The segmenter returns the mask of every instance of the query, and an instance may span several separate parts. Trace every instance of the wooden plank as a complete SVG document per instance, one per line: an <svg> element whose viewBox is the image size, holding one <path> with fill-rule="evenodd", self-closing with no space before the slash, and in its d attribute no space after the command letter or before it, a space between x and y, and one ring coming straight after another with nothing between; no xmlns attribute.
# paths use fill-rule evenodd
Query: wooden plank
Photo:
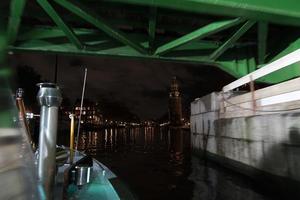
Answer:
<svg viewBox="0 0 300 200"><path fill-rule="evenodd" d="M269 64L268 64L261 68L227 85L223 87L223 92L227 92L234 89L239 87L250 82L258 79L264 76L276 71L284 68L292 64L294 64L300 61L300 49L299 49L295 51L282 57L279 59Z"/></svg>
<svg viewBox="0 0 300 200"><path fill-rule="evenodd" d="M240 104L237 106L229 106L224 109L227 110L223 113L220 113L220 118L229 118L244 117L248 117L258 115L266 115L283 113L298 112L300 113L300 99L299 101L295 101L286 103L276 104L268 106L263 106L257 105L255 113L252 109L252 104L251 102L247 102ZM275 111L273 112L266 112L267 111ZM242 109L245 108L247 109ZM282 111L285 110L287 111ZM265 112L261 112L262 111L263 111Z"/></svg>
<svg viewBox="0 0 300 200"><path fill-rule="evenodd" d="M300 78L298 78L278 84L268 87L260 89L255 91L255 100L273 96L277 95L291 92L295 91L300 90ZM250 101L252 100L251 92L244 94L227 99L227 100L233 104L237 104ZM227 104L225 101L225 108Z"/></svg>

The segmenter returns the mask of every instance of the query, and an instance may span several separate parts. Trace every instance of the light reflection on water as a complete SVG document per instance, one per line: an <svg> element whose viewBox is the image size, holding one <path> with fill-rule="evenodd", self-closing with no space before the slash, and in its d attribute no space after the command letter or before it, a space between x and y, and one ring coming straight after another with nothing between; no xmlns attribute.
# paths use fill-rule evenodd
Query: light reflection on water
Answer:
<svg viewBox="0 0 300 200"><path fill-rule="evenodd" d="M262 194L261 189L256 187L254 183L244 177L215 165L204 161L196 156L191 156L190 145L190 133L179 129L174 129L170 130L165 128L144 127L146 128L130 128L108 129L97 131L86 131L81 134L78 145L79 149L94 157L105 164L110 168L124 181L125 181L141 200L166 199L229 200L263 200L272 199L267 196Z"/></svg>
<svg viewBox="0 0 300 200"><path fill-rule="evenodd" d="M79 140L78 149L85 152L90 155L95 156L100 153L107 152L117 152L132 151L143 152L145 153L160 150L167 150L170 154L172 160L180 162L183 158L184 142L189 142L189 137L182 137L188 133L184 133L180 129L171 131L166 129L160 129L153 127L147 127L143 128L135 128L107 129L96 131L85 131L81 133Z"/></svg>

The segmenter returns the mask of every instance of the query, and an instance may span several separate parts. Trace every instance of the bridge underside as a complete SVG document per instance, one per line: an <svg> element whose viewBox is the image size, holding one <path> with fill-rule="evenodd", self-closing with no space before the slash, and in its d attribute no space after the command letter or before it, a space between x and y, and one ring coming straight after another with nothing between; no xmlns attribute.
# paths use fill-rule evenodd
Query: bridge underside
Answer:
<svg viewBox="0 0 300 200"><path fill-rule="evenodd" d="M12 52L37 52L103 56L110 56L149 59L156 59L168 61L193 63L218 67L237 78L245 75L263 66L273 60L292 52L300 47L300 4L295 0L288 0L277 2L270 0L216 0L154 0L150 1L132 0L80 0L76 1L64 0L38 0L34 1L18 0L11 0L11 2L0 2L0 12L1 22L6 22L7 26L2 28L3 37L1 41L7 45L4 50ZM300 69L297 63L289 67L267 76L259 80L268 83L276 83L299 76Z"/></svg>

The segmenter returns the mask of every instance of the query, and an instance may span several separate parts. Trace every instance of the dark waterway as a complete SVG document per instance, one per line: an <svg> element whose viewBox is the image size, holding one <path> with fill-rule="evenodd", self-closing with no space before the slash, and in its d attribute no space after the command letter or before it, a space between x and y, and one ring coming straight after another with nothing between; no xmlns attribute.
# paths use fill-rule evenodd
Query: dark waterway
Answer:
<svg viewBox="0 0 300 200"><path fill-rule="evenodd" d="M82 132L79 142L79 148L108 166L133 192L138 199L147 200L165 199L224 200L261 200L274 199L275 194L265 194L261 186L244 176L210 162L205 161L198 156L191 154L190 140L190 136L189 132L180 130L172 130L149 127L144 128L136 128L108 129L96 132Z"/></svg>

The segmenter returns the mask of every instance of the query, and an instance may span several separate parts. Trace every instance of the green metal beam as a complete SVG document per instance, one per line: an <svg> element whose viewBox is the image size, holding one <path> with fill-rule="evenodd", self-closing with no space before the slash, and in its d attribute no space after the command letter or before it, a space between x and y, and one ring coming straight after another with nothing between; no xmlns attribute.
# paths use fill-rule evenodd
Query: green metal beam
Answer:
<svg viewBox="0 0 300 200"><path fill-rule="evenodd" d="M61 29L56 26L41 26L37 27L28 27L21 31L20 32L17 38L17 40L21 41L24 40L29 40L36 39L34 40L40 39L65 37L66 35ZM77 37L84 35L94 35L99 34L99 31L98 30L79 28L74 28L76 29L72 29L74 33Z"/></svg>
<svg viewBox="0 0 300 200"><path fill-rule="evenodd" d="M8 37L7 32L7 20L3 18L0 18L0 69L2 68L2 64L3 64L5 59L7 55L6 51L7 49L7 35Z"/></svg>
<svg viewBox="0 0 300 200"><path fill-rule="evenodd" d="M18 32L19 27L23 9L26 1L11 0L10 3L10 12L9 17L5 18L0 17L0 97L1 101L0 112L0 129L5 128L15 128L16 123L14 123L12 119L16 118L17 114L16 110L11 98L11 88L9 87L12 73L12 68L8 67L7 62L7 54L8 46L14 42ZM9 19L7 23L7 18Z"/></svg>
<svg viewBox="0 0 300 200"><path fill-rule="evenodd" d="M221 16L242 17L253 20L258 21L262 20L280 24L300 26L300 5L298 0L277 0L276 2L273 0L210 0L157 0L145 1L139 0L105 0L111 2L118 2L130 4L149 6L153 6L166 8L197 13L206 14L216 15Z"/></svg>
<svg viewBox="0 0 300 200"><path fill-rule="evenodd" d="M66 46L65 41L55 41L55 42L47 40L40 40L33 39L31 40L19 41L17 46L16 44L15 46L16 48L21 47L23 50L35 48L45 51L46 47L50 47L52 48L56 47L60 50L60 45L63 45L61 49L68 50L68 49L64 47ZM206 41L200 40L202 41L196 41L192 43L187 44L178 48L173 52L180 51L186 51L209 50L213 50L219 47L221 45L217 43L210 41ZM127 46L120 43L117 44L120 44L115 46L104 48L98 49L94 49L95 53L96 56L98 52L102 50L112 52L117 54L121 54L124 52L120 51L126 47L128 47L126 50L128 53L132 53L135 55L139 55L138 52ZM114 40L105 36L97 36L93 38L88 37L87 40L83 40L87 46L85 50L91 50L88 48L88 44L95 44L107 42L113 42L117 43L118 42ZM140 45L145 45L149 41L145 40L145 42L141 42ZM129 36L133 37L139 37L141 36L135 34ZM198 56L203 56L201 57L208 56L205 54L198 54ZM40 47L45 46L45 49ZM127 50L132 49L129 51Z"/></svg>
<svg viewBox="0 0 300 200"><path fill-rule="evenodd" d="M272 74L266 76L261 78L260 81L271 83L276 83L291 79L300 76L300 70L299 63L297 63L290 65L290 66L272 73ZM300 38L298 38L287 46L283 51L278 54L267 63L270 63L277 60L282 57L299 49L300 49Z"/></svg>
<svg viewBox="0 0 300 200"><path fill-rule="evenodd" d="M150 53L153 53L154 49L154 45L156 29L156 23L157 13L157 9L156 7L152 7L150 8L149 25L148 29L149 35L149 49Z"/></svg>
<svg viewBox="0 0 300 200"><path fill-rule="evenodd" d="M245 33L256 23L253 21L248 21L235 33L220 47L210 55L210 59L213 60L215 60L219 58L227 49L231 48L236 41Z"/></svg>
<svg viewBox="0 0 300 200"><path fill-rule="evenodd" d="M249 57L251 58L240 58L232 60L224 61L216 61L218 62L215 62L219 64L219 68L235 77L235 78L239 78L246 75L251 72L255 70L257 65L256 64L254 57Z"/></svg>
<svg viewBox="0 0 300 200"><path fill-rule="evenodd" d="M26 2L26 0L11 0L10 7L10 13L7 30L7 38L8 44L13 44L17 36L21 20L21 18Z"/></svg>
<svg viewBox="0 0 300 200"><path fill-rule="evenodd" d="M217 22L212 23L198 29L188 34L181 37L161 46L156 50L155 54L157 55L161 55L166 53L172 50L173 49L192 41L196 40L197 39L201 39L205 37L224 30L236 25L242 22L244 20L239 19L235 19L233 20L229 20Z"/></svg>
<svg viewBox="0 0 300 200"><path fill-rule="evenodd" d="M207 64L213 65L214 62L209 61L206 56L186 56L178 57L170 56L162 57L155 55L141 54L132 48L128 46L119 46L100 50L96 50L87 48L83 51L78 49L73 45L69 43L65 43L55 44L47 41L37 40L33 40L31 41L19 42L17 46L11 46L9 50L16 52L33 52L48 53L46 54L53 53L59 53L69 55L75 55L77 56L82 55L99 56L120 57L124 57L138 59L156 59L154 60L181 62Z"/></svg>
<svg viewBox="0 0 300 200"><path fill-rule="evenodd" d="M99 50L89 50L88 48L83 51L78 49L73 45L69 43L61 44L54 44L46 41L36 40L31 40L33 41L18 42L18 46L10 46L8 50L15 52L36 52L49 54L50 53L57 53L69 55L74 55L78 56L82 55L97 56L101 56L117 58L144 59L150 59L154 60L165 61L189 63L193 63L199 65L208 65L217 67L230 74L237 78L241 77L255 70L257 66L254 57L256 55L250 56L248 54L247 48L243 48L235 51L233 53L240 57L235 59L229 58L223 61L215 61L209 60L207 55L198 56L190 56L192 55L176 57L168 55L163 57L156 55L143 55L128 46L116 46L116 47ZM259 81L270 83L276 83L296 77L300 75L300 69L298 64L291 65L292 66L280 71L276 72L272 75L267 76ZM283 56L290 52L300 48L300 39L293 43L285 50L276 57L275 59ZM206 45L214 45L209 43ZM246 54L249 57L245 57ZM183 48L183 46L179 48Z"/></svg>
<svg viewBox="0 0 300 200"><path fill-rule="evenodd" d="M57 3L68 10L90 23L112 37L121 42L131 47L137 51L143 54L147 54L147 50L142 46L129 39L120 31L111 27L102 19L98 16L94 16L89 12L84 11L82 8L66 0L53 0Z"/></svg>
<svg viewBox="0 0 300 200"><path fill-rule="evenodd" d="M83 49L84 47L79 40L73 31L63 20L54 9L47 0L37 0L38 3L51 18L55 23L65 34L71 43L75 45L78 49Z"/></svg>
<svg viewBox="0 0 300 200"><path fill-rule="evenodd" d="M6 33L4 33L1 29L0 32L0 69L3 67L1 66L3 63L5 59L6 55L7 46Z"/></svg>
<svg viewBox="0 0 300 200"><path fill-rule="evenodd" d="M19 43L24 43L29 42L32 40L46 40L50 42L58 44L60 39L64 44L65 40L61 39L66 37L63 31L56 26L47 26L25 27L23 25L23 29L20 32L17 39ZM120 43L99 30L97 29L73 28L74 32L77 36L87 47L89 43L94 43L106 41L110 41L114 40L114 43L119 43L118 47L125 44ZM222 45L218 42L205 40L198 40L186 44L176 48L176 51L186 51L207 50L212 50L216 49ZM146 47L149 41L149 36L145 34L139 33L140 34L134 33L127 33L128 37L133 38L137 41L139 41L139 44ZM157 35L154 40L158 43L166 43L167 41L174 40L174 37L164 37ZM245 45L243 44L235 44L238 45Z"/></svg>
<svg viewBox="0 0 300 200"><path fill-rule="evenodd" d="M265 63L265 59L267 47L267 43L268 29L268 23L266 22L258 22L258 64L260 65Z"/></svg>

